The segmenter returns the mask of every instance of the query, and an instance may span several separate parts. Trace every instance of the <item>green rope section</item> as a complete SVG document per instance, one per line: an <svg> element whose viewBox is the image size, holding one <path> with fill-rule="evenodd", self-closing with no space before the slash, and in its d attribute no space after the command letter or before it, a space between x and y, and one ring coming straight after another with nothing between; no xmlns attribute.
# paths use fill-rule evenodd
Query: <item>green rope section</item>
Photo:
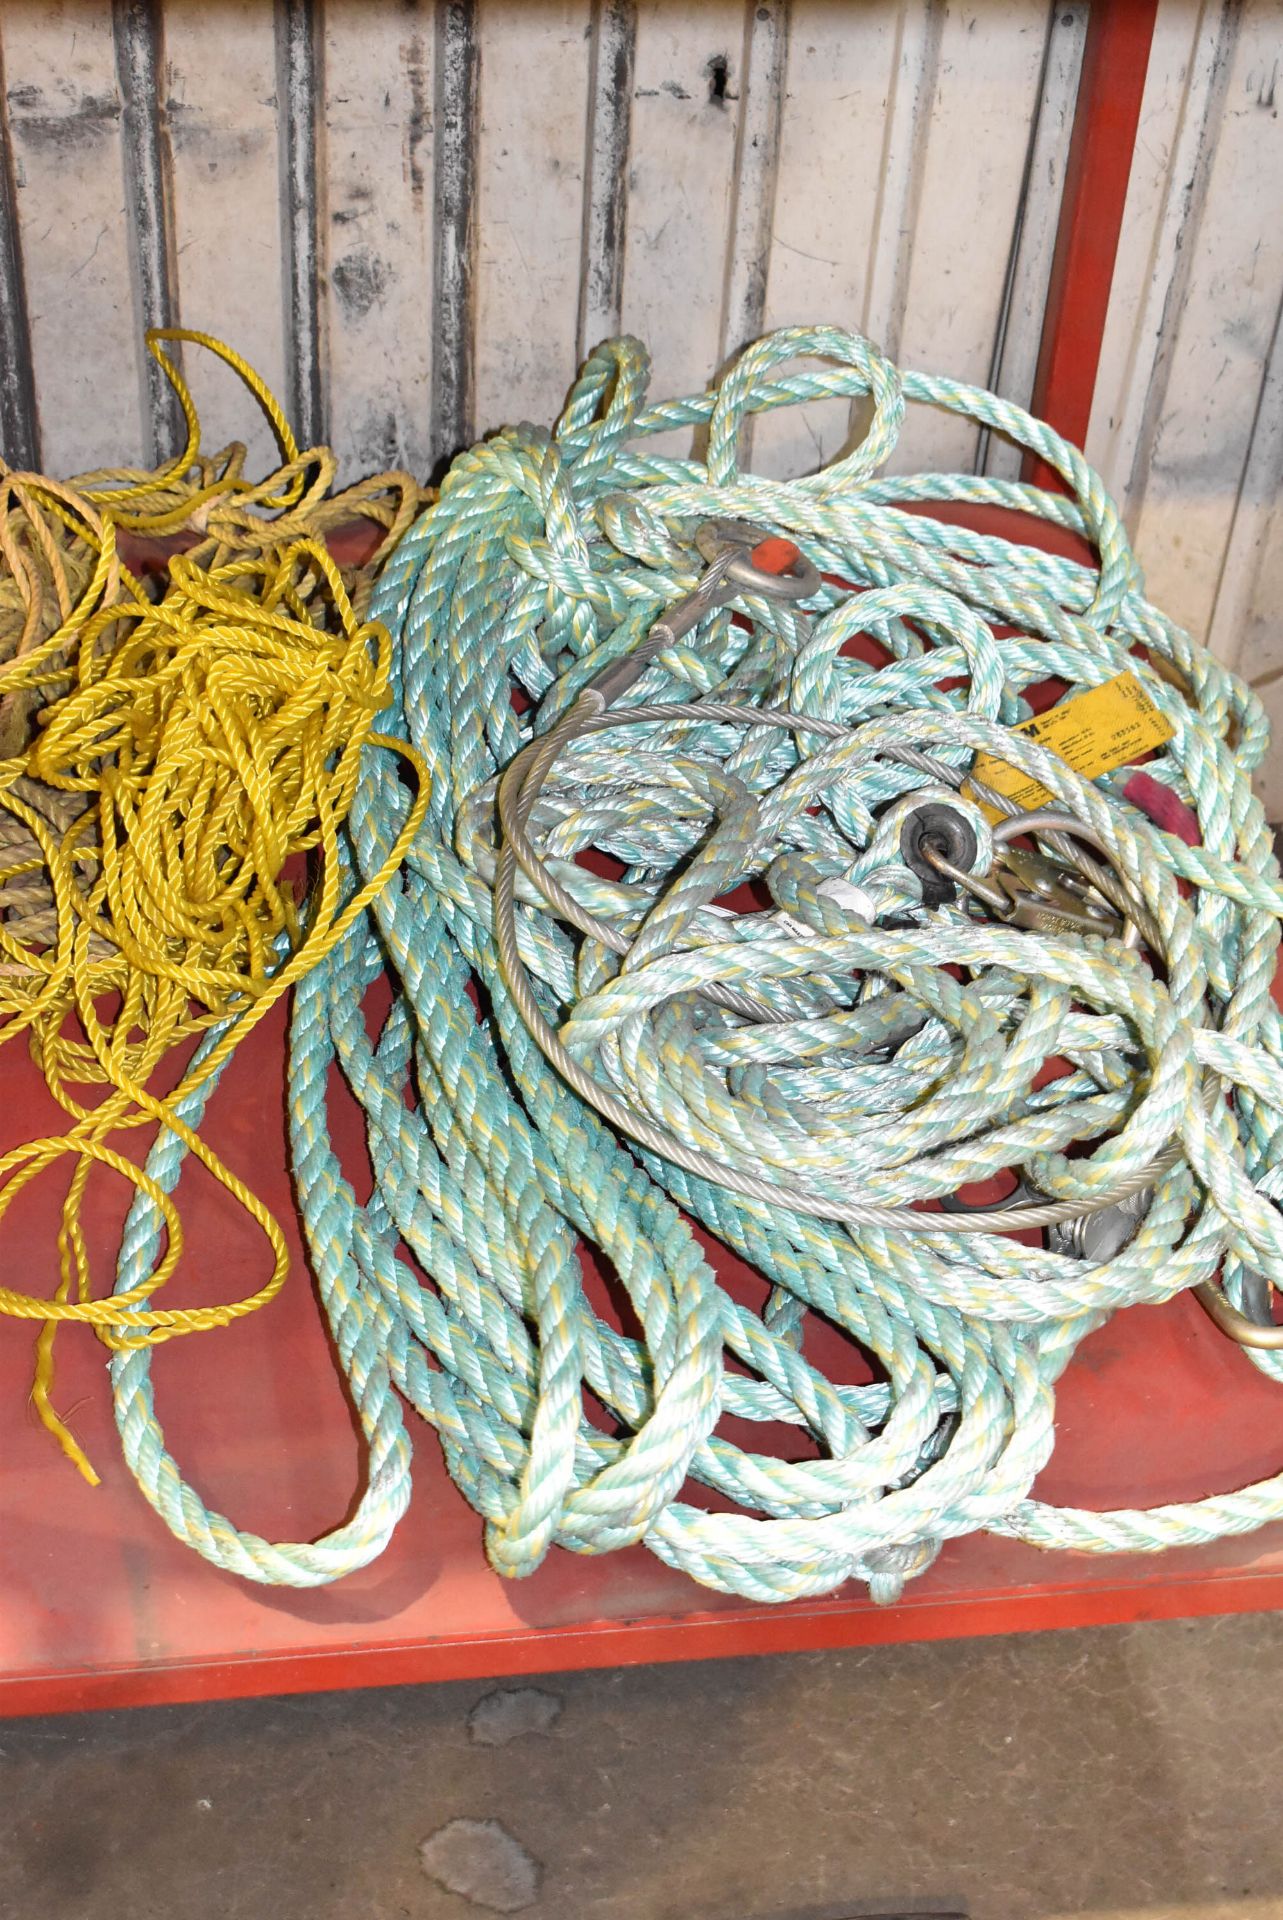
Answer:
<svg viewBox="0 0 1283 1920"><path fill-rule="evenodd" d="M554 1543L591 1554L638 1542L707 1585L762 1601L826 1592L855 1577L888 1600L952 1538L983 1528L1053 1547L1143 1551L1251 1529L1283 1514L1283 1477L1189 1504L1112 1514L1055 1509L1028 1496L1054 1444L1054 1385L1079 1341L1117 1307L1211 1284L1255 1316L1282 1279L1283 1030L1271 999L1283 888L1251 777L1268 744L1260 702L1146 599L1137 562L1102 482L1051 429L989 393L897 368L859 337L823 326L770 335L697 398L647 405L648 360L637 341L611 341L587 361L555 430L509 429L465 454L387 566L371 609L394 639L398 729L430 769L431 809L410 857L364 919L295 992L289 1103L296 1182L320 1289L373 1451L363 1510L331 1542L275 1548L208 1514L163 1445L144 1349L113 1361L118 1420L131 1466L167 1523L215 1562L263 1580L323 1580L377 1551L405 1504L409 1452L398 1395L432 1424L502 1573L530 1573ZM1134 888L1150 947L1018 930L925 902L900 846L904 819L926 801L946 802L971 822L982 872L993 849L988 817L956 790L981 750L1033 773ZM702 578L697 527L740 516L790 538L822 578L802 606L746 591L654 658L604 724L567 741L532 800L524 829L553 888L515 874L515 944L539 1020L524 1020L496 939L499 775ZM1128 770L1088 783L1013 727L1030 713L1028 689L1053 677L1075 693L1130 671L1173 730L1147 774L1197 814L1201 846L1166 833L1124 796ZM1081 1258L1071 1235L959 1234L904 1211L1011 1167L1051 1202L1088 1206L1140 1190L1136 1217L1109 1258ZM1069 496L968 475L884 476L908 402L944 408L1011 437L1063 475ZM827 396L872 407L865 439L821 472L781 483L741 469L738 453L753 415ZM386 859L411 797L385 760L371 753L346 833L353 887ZM1097 567L943 523L928 510L948 501L1012 507L1089 541ZM686 1164L623 1143L548 1062L545 1029L599 1087L691 1150ZM329 1140L326 1084L335 1063L365 1115L374 1192L359 1203ZM140 1193L122 1245L118 1287L138 1286L156 1261L158 1210ZM875 1361L874 1383L828 1376L815 1358L819 1322ZM705 1251L710 1234L767 1277L764 1305L719 1282ZM628 1296L624 1330L595 1308L584 1248ZM178 1180L182 1148L167 1136L148 1167L163 1189ZM653 443L676 428L695 429L703 460L678 459ZM385 971L395 991L375 1032L361 1003ZM886 650L878 671L844 649L859 634ZM789 1460L756 1433L794 1428ZM1251 1351L1249 1361L1279 1378L1279 1356Z"/></svg>

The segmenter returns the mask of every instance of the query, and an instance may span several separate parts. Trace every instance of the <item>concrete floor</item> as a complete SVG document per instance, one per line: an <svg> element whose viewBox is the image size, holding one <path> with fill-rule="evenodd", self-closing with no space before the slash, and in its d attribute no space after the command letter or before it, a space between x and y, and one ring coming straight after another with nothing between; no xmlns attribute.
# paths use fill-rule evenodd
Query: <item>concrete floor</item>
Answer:
<svg viewBox="0 0 1283 1920"><path fill-rule="evenodd" d="M0 1916L15 1920L474 1920L492 1910L582 1920L835 1920L852 1914L966 1912L972 1920L1044 1920L1072 1914L1131 1920L1263 1920L1283 1915L1282 1625L1259 1617L563 1676L499 1688L472 1684L0 1723Z"/></svg>

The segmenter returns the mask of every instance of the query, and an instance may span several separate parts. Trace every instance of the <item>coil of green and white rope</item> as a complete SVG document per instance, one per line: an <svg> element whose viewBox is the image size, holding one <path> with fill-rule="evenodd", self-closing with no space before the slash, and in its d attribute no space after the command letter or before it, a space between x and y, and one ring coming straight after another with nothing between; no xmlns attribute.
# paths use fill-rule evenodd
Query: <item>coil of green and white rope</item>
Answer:
<svg viewBox="0 0 1283 1920"><path fill-rule="evenodd" d="M556 430L510 429L466 453L388 564L370 610L392 633L399 730L429 769L430 812L394 882L296 992L289 1073L294 1172L320 1289L372 1448L372 1489L403 1483L408 1444L399 1395L433 1425L501 1572L529 1573L555 1543L592 1554L639 1541L706 1584L763 1601L826 1591L853 1577L888 1599L952 1537L983 1528L1050 1546L1139 1551L1245 1531L1283 1515L1283 1476L1186 1504L1109 1514L1053 1508L1029 1496L1054 1443L1054 1384L1082 1338L1115 1308L1201 1286L1255 1315L1283 1276L1283 1029L1271 998L1283 889L1251 778L1268 740L1258 699L1147 600L1116 508L1081 456L1043 424L982 390L897 368L858 336L820 326L759 341L708 394L648 406L645 351L631 339L608 343L585 364ZM994 849L989 819L957 787L982 750L1032 774L1130 882L1149 948L977 921L960 901L928 908L900 841L905 818L930 801L966 815L982 872ZM501 853L498 777L704 576L696 530L732 516L788 537L821 578L804 605L748 591L654 657L625 697L520 789L531 859ZM1164 831L1124 796L1125 770L1090 782L1014 729L1048 678L1080 691L1131 672L1172 732L1147 774L1198 815L1200 846ZM255 1578L309 1583L332 1573L210 1517L163 1446L143 1350L113 1359L118 1424L163 1517L210 1558ZM1132 1196L1137 1215L1109 1258L968 1230L920 1207L1010 1166L1065 1216ZM884 475L908 403L943 407L1027 446L1065 478L1069 496L971 475ZM752 415L821 398L870 396L873 422L856 450L817 473L781 483L740 469L739 446ZM344 835L351 887L381 868L410 799L394 772L371 754ZM942 522L931 505L959 501L1019 509L1089 541L1096 567ZM326 1076L334 1060L365 1111L375 1192L359 1205L326 1126ZM824 1375L807 1336L818 1318L873 1357L882 1378L854 1388ZM719 1284L691 1220L756 1266L772 1285L760 1314ZM160 1211L140 1190L123 1243L117 1287L139 1289L157 1257ZM637 1329L623 1332L596 1311L584 1284L583 1240L627 1291ZM626 1145L598 1116L614 1100L684 1157ZM677 426L700 431L705 459L680 460L646 445ZM799 1432L789 1461L738 1436L782 1421ZM165 1136L147 1167L161 1191L179 1179L183 1145ZM373 1040L361 998L386 968L396 990ZM510 952L496 936L496 878L506 867L515 897ZM735 911L725 897L747 881L767 889L769 911ZM860 633L890 655L878 671L842 651ZM585 1102L553 1066L570 1057L598 1092ZM1279 1379L1278 1355L1245 1357Z"/></svg>

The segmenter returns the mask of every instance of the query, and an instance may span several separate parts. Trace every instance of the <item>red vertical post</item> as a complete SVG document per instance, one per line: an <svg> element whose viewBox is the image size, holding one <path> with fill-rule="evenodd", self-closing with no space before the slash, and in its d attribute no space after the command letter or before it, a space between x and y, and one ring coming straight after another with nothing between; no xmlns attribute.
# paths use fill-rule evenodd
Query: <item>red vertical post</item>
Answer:
<svg viewBox="0 0 1283 1920"><path fill-rule="evenodd" d="M1032 401L1032 411L1077 445L1086 438L1157 10L1157 0L1092 0ZM1031 456L1026 461L1026 478L1060 484Z"/></svg>

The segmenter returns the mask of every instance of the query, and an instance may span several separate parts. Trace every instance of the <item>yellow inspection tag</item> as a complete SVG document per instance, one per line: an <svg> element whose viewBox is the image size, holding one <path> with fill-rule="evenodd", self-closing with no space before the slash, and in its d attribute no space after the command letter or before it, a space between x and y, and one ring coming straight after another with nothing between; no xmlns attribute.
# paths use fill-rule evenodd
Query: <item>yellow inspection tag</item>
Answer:
<svg viewBox="0 0 1283 1920"><path fill-rule="evenodd" d="M1172 739L1174 730L1132 673L1124 672L1035 716L1013 729L1054 752L1084 778L1091 779L1131 761ZM996 790L1027 810L1055 803L1053 795L1031 776L991 754L983 752L976 757L970 778Z"/></svg>

